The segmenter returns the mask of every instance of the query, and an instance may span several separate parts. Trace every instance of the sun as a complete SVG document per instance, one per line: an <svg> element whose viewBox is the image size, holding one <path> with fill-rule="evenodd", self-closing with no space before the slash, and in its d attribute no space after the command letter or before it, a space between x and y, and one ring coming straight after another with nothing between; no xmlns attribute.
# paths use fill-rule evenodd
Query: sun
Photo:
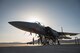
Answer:
<svg viewBox="0 0 80 53"><path fill-rule="evenodd" d="M26 20L29 22L37 22L38 21L39 22L40 21L39 18L35 17L31 16L33 17L30 17Z"/></svg>

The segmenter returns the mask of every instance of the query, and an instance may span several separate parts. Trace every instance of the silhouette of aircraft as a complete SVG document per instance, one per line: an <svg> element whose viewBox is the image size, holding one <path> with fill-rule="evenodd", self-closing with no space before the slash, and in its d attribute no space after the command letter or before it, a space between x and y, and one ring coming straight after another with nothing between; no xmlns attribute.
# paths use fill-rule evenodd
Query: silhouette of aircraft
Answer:
<svg viewBox="0 0 80 53"><path fill-rule="evenodd" d="M36 22L12 21L11 22L7 22L15 27L25 31L27 31L31 33L34 33L39 35L39 40L41 41L41 44L44 44L45 45L45 44L48 44L47 42L50 40L52 40L53 42L57 42L57 44L59 44L60 45L59 39L65 38L65 39L72 39L70 37L66 37L66 35L70 35L70 36L73 36L79 34L79 33L70 33L70 32L59 32L49 27L49 26L46 26L46 27L40 24L39 22L37 23ZM43 40L43 39L45 39ZM45 41L44 41L45 40ZM48 41L47 40L48 40Z"/></svg>

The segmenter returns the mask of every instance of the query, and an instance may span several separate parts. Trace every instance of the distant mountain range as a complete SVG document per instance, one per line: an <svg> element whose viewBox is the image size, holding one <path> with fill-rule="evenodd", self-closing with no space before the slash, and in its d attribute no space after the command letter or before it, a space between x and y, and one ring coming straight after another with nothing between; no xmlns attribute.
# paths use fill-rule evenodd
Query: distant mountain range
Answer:
<svg viewBox="0 0 80 53"><path fill-rule="evenodd" d="M61 43L80 43L80 39L74 40L76 39L72 40L60 40Z"/></svg>
<svg viewBox="0 0 80 53"><path fill-rule="evenodd" d="M76 43L79 43L80 45L80 39L74 40L76 39L72 40L60 40L60 43L74 43L72 44ZM0 43L1 44L32 44L34 42L32 41L30 42L25 43L19 42L6 42ZM35 39L34 44L37 44L38 42L38 40L36 40Z"/></svg>
<svg viewBox="0 0 80 53"><path fill-rule="evenodd" d="M76 43L80 44L80 39L74 40L76 39L72 40L60 40L59 39L60 43L66 43L64 44L68 43L72 43L75 44ZM33 41L29 42L26 44L32 44L33 42ZM34 43L36 43L34 44L38 43L38 40L35 40Z"/></svg>
<svg viewBox="0 0 80 53"><path fill-rule="evenodd" d="M0 44L24 44L26 43L18 42L1 42Z"/></svg>

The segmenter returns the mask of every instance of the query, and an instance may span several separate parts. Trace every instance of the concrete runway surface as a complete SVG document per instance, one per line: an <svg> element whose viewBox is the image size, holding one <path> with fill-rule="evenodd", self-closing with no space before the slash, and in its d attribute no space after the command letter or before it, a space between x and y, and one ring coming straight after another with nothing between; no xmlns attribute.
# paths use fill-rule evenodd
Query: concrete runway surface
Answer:
<svg viewBox="0 0 80 53"><path fill-rule="evenodd" d="M47 45L49 46L16 46L4 47L0 47L0 53L80 53L80 45L55 45L51 46Z"/></svg>

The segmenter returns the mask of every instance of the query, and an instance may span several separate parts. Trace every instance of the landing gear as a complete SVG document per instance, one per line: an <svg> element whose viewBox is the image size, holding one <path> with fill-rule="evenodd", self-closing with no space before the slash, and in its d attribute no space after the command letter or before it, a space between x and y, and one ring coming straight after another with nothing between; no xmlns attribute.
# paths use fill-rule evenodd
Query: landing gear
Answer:
<svg viewBox="0 0 80 53"><path fill-rule="evenodd" d="M58 45L60 45L59 39L58 41Z"/></svg>
<svg viewBox="0 0 80 53"><path fill-rule="evenodd" d="M56 42L57 40L57 45L60 45L60 42L57 38Z"/></svg>
<svg viewBox="0 0 80 53"><path fill-rule="evenodd" d="M53 45L60 45L60 41L58 39L54 40L56 39L52 39Z"/></svg>
<svg viewBox="0 0 80 53"><path fill-rule="evenodd" d="M56 38L54 38L51 36L48 37L46 36L47 37L39 35L38 44L45 45L57 45L55 44L60 45L60 43L58 39Z"/></svg>

